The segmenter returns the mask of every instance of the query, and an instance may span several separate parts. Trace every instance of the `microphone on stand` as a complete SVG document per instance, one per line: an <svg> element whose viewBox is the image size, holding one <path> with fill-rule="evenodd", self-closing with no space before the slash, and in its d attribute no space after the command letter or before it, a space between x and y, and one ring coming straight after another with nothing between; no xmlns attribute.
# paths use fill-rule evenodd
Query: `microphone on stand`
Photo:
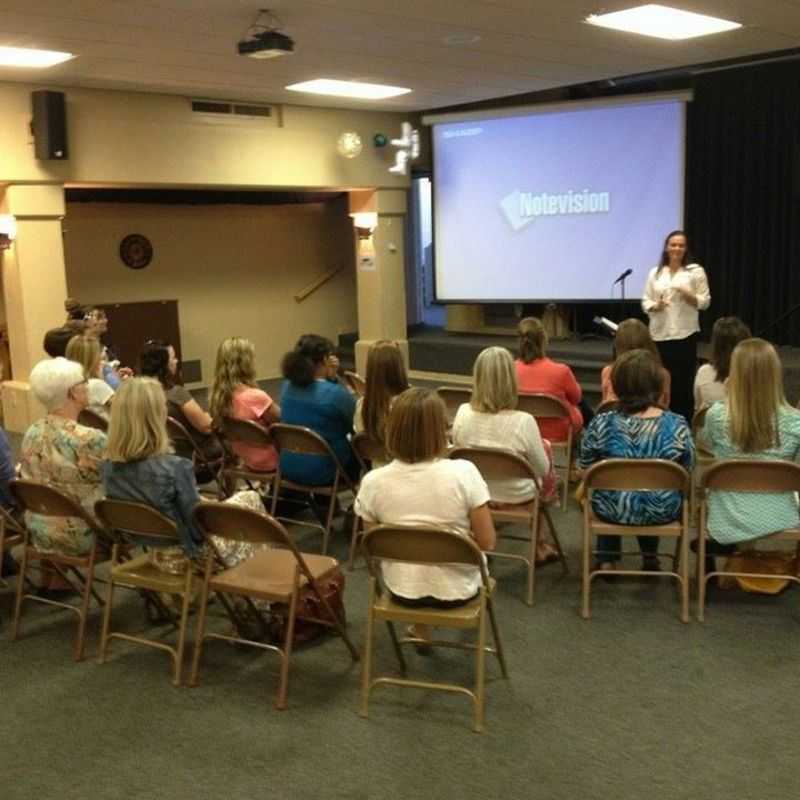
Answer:
<svg viewBox="0 0 800 800"><path fill-rule="evenodd" d="M629 268L622 273L613 283L612 285L616 285L624 280L633 273L633 269Z"/></svg>

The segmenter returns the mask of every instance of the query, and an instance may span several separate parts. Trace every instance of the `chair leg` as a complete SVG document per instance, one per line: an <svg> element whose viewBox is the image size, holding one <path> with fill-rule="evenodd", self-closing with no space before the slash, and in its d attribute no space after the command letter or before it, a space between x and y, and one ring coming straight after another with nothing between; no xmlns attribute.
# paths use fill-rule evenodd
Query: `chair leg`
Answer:
<svg viewBox="0 0 800 800"><path fill-rule="evenodd" d="M174 658L173 685L177 687L181 685L183 668L183 661L185 646L186 635L188 624L188 615L191 597L192 577L191 567L187 565L187 576L182 599L182 603L178 641L177 647Z"/></svg>
<svg viewBox="0 0 800 800"><path fill-rule="evenodd" d="M210 571L210 566L207 566L206 573L201 596L196 628L195 635L195 641L189 685L193 687L197 687L199 680L199 668L204 641L209 590L208 587L208 578Z"/></svg>
<svg viewBox="0 0 800 800"><path fill-rule="evenodd" d="M565 575L569 573L569 565L558 535L556 528L549 510L546 506L540 506L540 514L544 515L548 525L553 541L555 545L562 564L562 571Z"/></svg>
<svg viewBox="0 0 800 800"><path fill-rule="evenodd" d="M328 600L322 592L318 591L316 583L314 585L317 596L332 622L335 629L344 642L350 653L354 661L359 661L359 653L347 634L345 626L339 616L333 609Z"/></svg>
<svg viewBox="0 0 800 800"><path fill-rule="evenodd" d="M28 564L28 539L26 535L23 545L23 551L16 590L14 615L11 636L12 642L18 639L22 607L24 600L26 575Z"/></svg>
<svg viewBox="0 0 800 800"><path fill-rule="evenodd" d="M396 630L392 622L387 620L386 623L390 638L398 661L401 674L405 676L407 670L407 666L397 634Z"/></svg>
<svg viewBox="0 0 800 800"><path fill-rule="evenodd" d="M689 623L689 578L688 555L688 523L684 528L680 541L680 568L679 573L681 576L681 621L685 623Z"/></svg>
<svg viewBox="0 0 800 800"><path fill-rule="evenodd" d="M331 492L330 500L326 517L325 527L323 535L322 554L327 554L330 533L337 502L337 496L339 480L339 476L337 472Z"/></svg>
<svg viewBox="0 0 800 800"><path fill-rule="evenodd" d="M374 612L373 608L375 596L375 577L370 577L369 584L368 609L363 657L362 661L361 684L359 715L363 718L368 718L368 710L374 642Z"/></svg>
<svg viewBox="0 0 800 800"><path fill-rule="evenodd" d="M116 544L115 546L115 552L112 558L112 574L109 575L106 594L106 604L103 613L103 619L98 661L101 664L106 663L109 640L111 618L113 603L114 586L113 575L113 569L116 564Z"/></svg>
<svg viewBox="0 0 800 800"><path fill-rule="evenodd" d="M87 627L90 603L92 595L92 585L94 574L94 557L92 557L85 579L81 607L79 613L79 623L78 632L75 645L75 654L74 658L76 662L80 662L84 656L86 627Z"/></svg>
<svg viewBox="0 0 800 800"><path fill-rule="evenodd" d="M582 553L582 601L581 616L587 620L591 618L590 599L591 584L590 575L590 565L591 535L587 527L587 524L584 520L584 529Z"/></svg>
<svg viewBox="0 0 800 800"><path fill-rule="evenodd" d="M295 579L295 586L290 600L284 645L282 656L280 679L276 705L277 710L285 710L287 706L288 685L290 661L293 642L298 595L297 582L297 576Z"/></svg>
<svg viewBox="0 0 800 800"><path fill-rule="evenodd" d="M704 622L704 610L706 598L706 594L707 580L705 571L706 553L705 531L702 522L698 531L697 564L698 603L697 610L697 618L699 622ZM701 510L701 521L704 516Z"/></svg>
<svg viewBox="0 0 800 800"><path fill-rule="evenodd" d="M536 563L536 555L538 547L540 532L540 527L538 515L531 515L530 543L528 557L528 568L526 602L528 606L534 606L535 573Z"/></svg>
<svg viewBox="0 0 800 800"><path fill-rule="evenodd" d="M354 511L353 513L354 517L352 531L349 554L348 561L348 571L353 571L355 561L359 531L361 521L358 515Z"/></svg>
<svg viewBox="0 0 800 800"><path fill-rule="evenodd" d="M486 604L491 627L496 655L500 664L501 672L504 678L508 679L508 672L499 630L496 619L492 597L488 597Z"/></svg>
<svg viewBox="0 0 800 800"><path fill-rule="evenodd" d="M480 607L478 627L478 637L476 653L476 677L474 718L473 731L480 733L484 733L485 711L485 665L486 631L486 596L485 589L481 589Z"/></svg>

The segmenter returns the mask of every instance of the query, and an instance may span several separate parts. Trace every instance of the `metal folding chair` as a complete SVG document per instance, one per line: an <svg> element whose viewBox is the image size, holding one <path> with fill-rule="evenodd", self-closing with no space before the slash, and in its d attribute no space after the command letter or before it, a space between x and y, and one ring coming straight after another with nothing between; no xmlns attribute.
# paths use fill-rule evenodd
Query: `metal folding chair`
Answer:
<svg viewBox="0 0 800 800"><path fill-rule="evenodd" d="M372 439L365 433L360 433L353 437L351 444L359 465L359 481L355 489L356 495L362 478L372 467L372 461L379 461L385 463L390 460L383 444ZM354 513L351 539L348 560L348 570L352 571L354 567L358 540L362 527L362 520Z"/></svg>
<svg viewBox="0 0 800 800"><path fill-rule="evenodd" d="M459 407L465 403L470 403L472 392L471 386L458 387L450 386L442 386L437 388L437 392L445 404L448 418L450 425L452 425Z"/></svg>
<svg viewBox="0 0 800 800"><path fill-rule="evenodd" d="M247 445L251 447L265 449L273 449L275 444L271 434L272 428L267 429L253 421L236 419L232 417L224 417L220 432L221 440L229 453L229 464L223 467L220 473L221 482L224 486L225 493L229 496L234 493L237 481L242 479L250 489L254 489L256 484L266 484L274 493L274 483L277 471L262 471L252 469L243 464L230 447L235 443Z"/></svg>

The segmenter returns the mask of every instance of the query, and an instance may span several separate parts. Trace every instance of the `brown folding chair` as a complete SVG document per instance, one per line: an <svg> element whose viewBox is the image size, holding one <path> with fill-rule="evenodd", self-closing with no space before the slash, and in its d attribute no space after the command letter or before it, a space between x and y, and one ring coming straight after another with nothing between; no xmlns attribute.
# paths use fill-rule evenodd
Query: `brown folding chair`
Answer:
<svg viewBox="0 0 800 800"><path fill-rule="evenodd" d="M702 435L705 424L706 415L712 404L706 404L695 412L691 424L692 434L695 446L695 463L692 475L692 489L690 512L692 521L696 522L699 511L698 487L703 474L715 461L714 455L708 447Z"/></svg>
<svg viewBox="0 0 800 800"><path fill-rule="evenodd" d="M110 639L119 639L166 651L170 654L173 666L173 686L180 686L189 607L195 580L190 564L182 575L171 575L160 570L150 561L150 555L146 553L122 562L119 557L122 544L140 544L136 537L146 537L153 546L170 547L180 546L182 541L174 521L147 505L140 503L107 499L96 502L95 509L98 517L115 538L112 553L110 576L108 580L99 656L99 663L106 663ZM111 630L111 621L114 589L117 585L151 592L180 596L182 601L178 632L178 641L175 647L144 637Z"/></svg>
<svg viewBox="0 0 800 800"><path fill-rule="evenodd" d="M3 561L3 557L6 551L22 543L25 535L24 526L14 518L6 508L0 506L0 586L7 587L7 583L2 576Z"/></svg>
<svg viewBox="0 0 800 800"><path fill-rule="evenodd" d="M379 525L364 533L362 544L370 573L368 616L362 669L360 715L367 718L370 693L378 684L421 688L466 694L474 702L473 731L483 733L485 713L485 656L487 652L497 655L503 677L508 676L492 600L496 582L488 574L482 552L470 538L443 529L408 526ZM406 606L395 602L380 581L380 559L427 565L461 564L475 566L481 573L481 586L477 597L462 606L448 609ZM406 664L400 644L420 644L427 644L475 651L475 689L457 684L406 679ZM372 677L375 620L382 620L386 622L403 678L387 676ZM477 629L477 643L443 640L398 639L393 623L415 624L458 629ZM487 644L486 617L491 625L494 647Z"/></svg>
<svg viewBox="0 0 800 800"><path fill-rule="evenodd" d="M707 573L705 568L708 514L708 495L712 491L786 493L800 492L800 466L792 462L777 460L764 460L752 461L732 459L717 461L702 475L698 489L700 497L700 525L698 531L697 567L698 597L697 619L704 622L707 582L711 577L720 576L782 579L800 583L800 577L796 574L786 574L780 575L717 570ZM797 555L800 560L800 527L780 531L758 539L757 543L781 541L795 542Z"/></svg>
<svg viewBox="0 0 800 800"><path fill-rule="evenodd" d="M523 523L529 527L528 535L522 536L498 530L498 535L505 539L527 542L526 554L505 552L496 550L492 551L492 557L511 559L521 561L527 565L527 588L525 601L527 605L532 606L534 602L534 587L536 563L536 553L539 537L541 516L545 517L550 529L561 561L564 574L568 573L568 565L549 511L545 504L540 504L538 493L533 500L520 504L513 508L498 509L490 507L491 517L497 522ZM478 448L456 447L449 452L450 459L464 459L473 463L486 481L521 480L529 480L539 484L532 467L526 459L516 454L497 448Z"/></svg>
<svg viewBox="0 0 800 800"><path fill-rule="evenodd" d="M183 446L185 452L191 451L191 458L196 473L202 470L207 474L211 475L213 480L218 481L220 477L220 472L224 465L224 457L212 460L208 459L198 441L188 428L175 418L168 415L167 420L167 431L170 439L178 450Z"/></svg>
<svg viewBox="0 0 800 800"><path fill-rule="evenodd" d="M91 409L85 408L79 414L77 420L79 424L104 432L108 432L108 422L106 418Z"/></svg>
<svg viewBox="0 0 800 800"><path fill-rule="evenodd" d="M376 460L387 464L390 459L383 444L372 439L365 433L360 433L353 437L351 444L359 465L359 479L358 484L355 488L356 495L362 478L372 467L372 463ZM362 522L358 515L354 514L352 533L348 561L348 570L353 571L357 550L357 544L362 528Z"/></svg>
<svg viewBox="0 0 800 800"><path fill-rule="evenodd" d="M640 576L653 578L674 577L679 584L681 597L681 621L689 622L688 513L688 498L690 487L690 476L684 468L671 461L656 459L609 459L597 463L584 473L585 497L583 511L582 592L582 618L590 619L590 596L592 580L599 575L608 574L616 576ZM592 494L598 490L627 491L656 491L667 490L680 492L682 496L680 520L660 525L637 526L605 522L597 517L592 510ZM653 572L641 570L612 570L592 569L591 557L599 554L593 548L593 537L602 534L629 536L652 536L676 539L676 550L674 556L664 556L673 560L673 571Z"/></svg>
<svg viewBox="0 0 800 800"><path fill-rule="evenodd" d="M281 671L276 703L278 709L286 709L290 662L298 605L310 594L316 597L326 616L313 620L328 626L341 637L355 662L360 655L345 631L345 620L339 618L320 589L319 582L339 572L339 562L332 557L302 553L298 551L285 528L274 517L230 504L209 502L197 506L194 513L195 522L210 540L211 536L259 545L273 545L258 550L253 556L217 574L212 574L214 555L209 551L206 558L195 639L195 645L190 685L197 686L203 643L208 638L221 639L277 652L281 658ZM211 591L221 595L233 595L272 603L271 612L286 611L285 639L282 645L273 645L233 636L207 632L205 627L208 598Z"/></svg>
<svg viewBox="0 0 800 800"><path fill-rule="evenodd" d="M11 480L9 487L18 507L24 511L48 517L68 518L82 521L93 535L94 544L86 555L75 556L54 552L44 552L33 546L27 525L23 529L23 547L16 591L14 616L11 637L14 641L18 639L23 603L27 600L71 610L78 615L79 622L74 647L74 657L77 662L83 660L90 601L93 596L101 608L103 602L93 589L95 565L106 558L102 550L106 535L97 523L74 498L48 485L28 480ZM39 596L25 591L28 570L32 562L39 562L40 566L44 560L80 595L80 604L76 605Z"/></svg>
<svg viewBox="0 0 800 800"><path fill-rule="evenodd" d="M329 485L313 486L293 482L283 477L280 465L280 460L275 480L271 511L272 515L276 516L277 504L281 489L286 489L311 496L318 495L330 497L324 525L297 519L275 518L295 525L314 528L322 532L322 554L327 552L329 536L336 507L338 492L348 488L355 493L355 486L329 444L317 433L306 427L276 423L269 428L279 453L290 453L328 457L335 466L335 474L333 482Z"/></svg>
<svg viewBox="0 0 800 800"><path fill-rule="evenodd" d="M366 386L365 380L358 373L351 371L344 371L343 373L344 381L352 393L359 397L364 397Z"/></svg>
<svg viewBox="0 0 800 800"><path fill-rule="evenodd" d="M243 464L230 447L234 443L245 444L251 447L262 448L273 448L275 444L271 434L272 428L267 429L253 421L236 419L232 417L224 417L220 432L222 442L228 451L230 464L223 467L220 473L221 481L228 496L234 493L237 481L242 480L253 490L258 483L267 484L274 493L275 471L262 471L249 468Z"/></svg>
<svg viewBox="0 0 800 800"><path fill-rule="evenodd" d="M445 404L448 418L451 425L452 425L459 407L463 404L471 402L472 390L471 386L458 387L448 386L442 386L437 388L437 392Z"/></svg>
<svg viewBox="0 0 800 800"><path fill-rule="evenodd" d="M570 472L573 454L574 437L569 406L561 399L552 395L536 393L532 394L519 394L517 408L530 414L536 418L537 422L544 419L566 419L568 434L566 439L562 441L551 441L554 459L557 451L564 451L563 475L560 488L562 493L561 508L566 511Z"/></svg>

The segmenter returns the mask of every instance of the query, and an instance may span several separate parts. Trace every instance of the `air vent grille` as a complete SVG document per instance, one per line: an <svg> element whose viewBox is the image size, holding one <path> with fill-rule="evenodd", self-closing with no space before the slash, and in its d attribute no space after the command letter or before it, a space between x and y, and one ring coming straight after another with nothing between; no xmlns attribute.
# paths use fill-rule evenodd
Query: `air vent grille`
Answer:
<svg viewBox="0 0 800 800"><path fill-rule="evenodd" d="M272 116L273 111L272 106L267 105L249 104L225 101L205 100L191 100L192 113L234 116L268 118Z"/></svg>

